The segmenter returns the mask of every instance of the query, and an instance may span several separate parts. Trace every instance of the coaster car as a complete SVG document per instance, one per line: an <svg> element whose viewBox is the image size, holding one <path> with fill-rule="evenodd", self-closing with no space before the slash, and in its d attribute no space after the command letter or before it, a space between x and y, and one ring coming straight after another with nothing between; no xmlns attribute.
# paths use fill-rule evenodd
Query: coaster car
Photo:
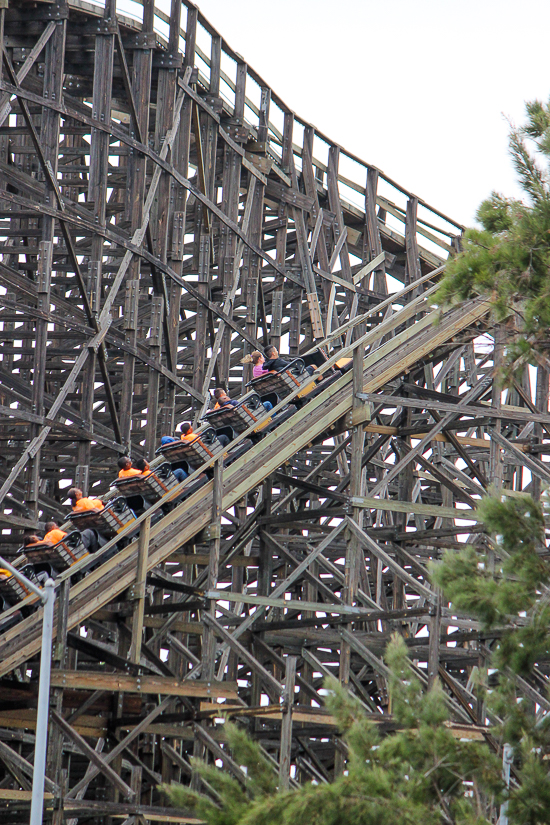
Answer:
<svg viewBox="0 0 550 825"><path fill-rule="evenodd" d="M31 612L29 608L24 608L11 613L12 614L4 618L1 614L12 606L4 597L0 596L0 633L3 633L20 622L25 617Z"/></svg>
<svg viewBox="0 0 550 825"><path fill-rule="evenodd" d="M299 397L307 395L315 386L315 380L310 375L302 358L297 358L281 370L253 379L246 385L252 390L262 397L274 392L279 399L283 399L293 391L300 387Z"/></svg>
<svg viewBox="0 0 550 825"><path fill-rule="evenodd" d="M118 534L122 529L135 520L135 516L123 496L119 495L111 498L106 497L104 501L104 509L97 512L91 511L75 512L68 514L68 520L81 531L88 528L94 529L101 535L108 539L112 538Z"/></svg>
<svg viewBox="0 0 550 825"><path fill-rule="evenodd" d="M178 482L171 469L170 465L162 456L150 463L150 470L142 474L126 478L118 478L112 484L124 497L140 495L149 502L154 503L162 499L165 494L177 486Z"/></svg>
<svg viewBox="0 0 550 825"><path fill-rule="evenodd" d="M12 605L16 604L27 596L31 594L31 592L24 583L20 582L10 571L0 568L0 596L7 604ZM25 557L20 556L15 565L23 575L37 586L40 586L40 582L36 575L32 566Z"/></svg>
<svg viewBox="0 0 550 825"><path fill-rule="evenodd" d="M168 443L158 448L156 452L164 457L170 464L174 464L184 461L188 463L189 467L195 469L199 467L221 449L222 446L217 437L214 428L208 424L204 424L195 432L193 440L180 440Z"/></svg>
<svg viewBox="0 0 550 825"><path fill-rule="evenodd" d="M54 545L41 543L25 547L25 555L32 564L45 563L49 563L53 569L60 571L66 570L80 559L89 554L82 541L81 533L76 529L69 533L61 540Z"/></svg>
<svg viewBox="0 0 550 825"><path fill-rule="evenodd" d="M239 435L253 425L264 415L266 411L257 392L253 391L248 393L240 399L237 405L230 405L224 406L206 413L202 420L206 421L210 425L217 431L227 428L231 429L235 435ZM257 427L254 431L262 430L268 424L268 420Z"/></svg>

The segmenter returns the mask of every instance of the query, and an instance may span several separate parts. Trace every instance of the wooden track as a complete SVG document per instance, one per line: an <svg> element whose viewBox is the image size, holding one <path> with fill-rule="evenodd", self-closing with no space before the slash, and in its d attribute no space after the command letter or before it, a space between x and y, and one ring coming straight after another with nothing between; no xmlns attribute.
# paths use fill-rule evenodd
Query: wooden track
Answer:
<svg viewBox="0 0 550 825"><path fill-rule="evenodd" d="M354 375L347 373L285 422L224 471L220 494L222 510L227 511L285 462L322 434L330 435L330 428L352 410L353 397L350 390ZM487 305L482 302L448 313L434 328L434 317L437 313L426 314L426 301L420 301L415 309L425 317L400 335L394 336L364 360L363 391L374 392L426 356L428 352L464 329L474 325L487 314ZM130 545L71 588L67 629L80 626L87 618L113 600L136 581L139 540L134 540ZM150 532L147 568L151 570L169 558L179 547L189 542L211 522L213 482L209 482L153 527ZM37 612L0 638L0 676L10 672L40 650L41 614ZM391 330L401 325L403 315L411 315L408 306L386 326ZM407 343L407 353L402 355L403 341ZM72 574L85 565L82 561Z"/></svg>
<svg viewBox="0 0 550 825"><path fill-rule="evenodd" d="M0 432L0 554L13 558L25 529L40 530L48 517L64 518L67 487L75 483L94 496L107 492L120 453L151 458L162 436L183 419L198 420L215 385L239 397L252 375L242 356L269 342L296 357L319 347L328 359L319 370L326 377L340 356L352 356L353 366L225 468L217 456L208 463L209 480L159 519L153 510L139 518L140 534L109 559L115 539L93 561L83 560L56 578L56 640L54 644L45 821L78 823L193 822L186 812L170 810L156 786L177 780L211 793L191 768L189 756L205 757L244 779L225 748L221 711L240 719L271 759L282 787L309 781L326 782L345 769L346 751L324 706L322 679L333 674L357 696L384 730L389 721L384 649L392 631L404 635L415 670L426 685L441 679L456 735L492 742L487 712L471 678L476 667L484 667L494 641L468 615L458 615L430 585L426 564L467 541L482 548L490 541L475 513L489 486L538 496L550 482L549 373L531 369L506 393L491 382L506 342L481 299L440 313L430 302L447 257L459 247L462 227L299 118L189 2L100 5L79 0L0 0ZM13 824L28 821L42 614L28 601L0 613L0 815ZM518 682L518 694L549 708L545 693L550 662L541 661L531 679ZM194 485L200 470L178 492ZM231 447L246 445L246 432Z"/></svg>

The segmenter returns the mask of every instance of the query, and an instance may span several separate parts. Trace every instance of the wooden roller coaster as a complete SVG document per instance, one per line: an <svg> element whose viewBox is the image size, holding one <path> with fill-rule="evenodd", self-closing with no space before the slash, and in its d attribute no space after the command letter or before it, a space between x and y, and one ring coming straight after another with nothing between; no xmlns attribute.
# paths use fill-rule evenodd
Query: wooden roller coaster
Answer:
<svg viewBox="0 0 550 825"><path fill-rule="evenodd" d="M475 509L490 484L538 496L550 481L548 372L540 366L505 393L492 385L504 343L482 299L442 311L430 303L448 255L459 248L462 227L306 123L230 47L190 1L0 0L0 454L1 556L20 565L24 531L40 532L49 518L64 522L71 485L105 501L105 514L93 522L102 546L89 553L77 538L34 556L55 574L56 604L44 821L80 823L197 822L186 812L170 808L158 785L175 780L212 793L193 770L189 757L202 756L244 779L226 748L222 715L237 718L262 745L283 788L312 780L325 783L345 768L346 750L324 700L322 684L327 673L339 678L382 726L389 721L384 648L394 630L405 636L416 671L425 684L442 680L457 737L490 738L490 724L472 678L494 642L469 616L455 613L428 581L426 562L466 541L481 547L487 541ZM6 576L0 586L0 816L11 823L27 822L33 769L42 610L34 596L17 591ZM198 428L217 386L236 399L246 396L253 369L240 359L269 343L288 353L296 366L268 384L273 410L263 409L258 383L238 411L206 422L193 448L168 446L153 465L161 440L186 418ZM154 476L110 490L120 454L151 460ZM541 669L519 689L545 706L546 677ZM142 509L131 509L130 488L145 497ZM171 473L184 459L187 478L179 482Z"/></svg>

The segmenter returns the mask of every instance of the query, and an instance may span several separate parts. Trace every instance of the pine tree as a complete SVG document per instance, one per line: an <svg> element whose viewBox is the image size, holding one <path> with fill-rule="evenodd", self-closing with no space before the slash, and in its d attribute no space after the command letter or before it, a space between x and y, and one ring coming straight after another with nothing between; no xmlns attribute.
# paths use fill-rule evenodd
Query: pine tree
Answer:
<svg viewBox="0 0 550 825"><path fill-rule="evenodd" d="M500 496L488 496L479 503L477 512L493 538L493 545L485 551L468 547L457 553L446 552L441 562L432 566L432 577L455 607L479 618L484 631L498 630L488 663L491 673L490 681L486 675L483 685L489 713L501 722L494 728L501 744L506 742L512 747L516 777L510 791L508 812L510 825L540 825L550 823L550 779L544 756L550 752L550 714L531 701L522 681L530 682L534 667L542 664L541 679L550 659L550 566L546 560L545 525L542 505L527 495L508 491Z"/></svg>
<svg viewBox="0 0 550 825"><path fill-rule="evenodd" d="M312 784L278 794L271 767L255 743L231 722L225 722L225 733L234 759L246 768L247 783L244 789L237 780L211 765L194 760L194 767L219 795L217 802L186 787L175 785L163 786L173 804L188 810L211 825L357 825L440 825L446 823L460 825L490 825L481 800L492 799L491 811L500 800L503 787L500 759L481 742L458 740L446 724L448 712L441 687L437 684L427 693L411 669L404 640L396 635L388 647L386 658L391 671L390 689L393 721L397 729L382 737L376 723L368 717L360 703L334 679L325 684L331 692L327 704L338 723L349 751L347 771L330 784Z"/></svg>
<svg viewBox="0 0 550 825"><path fill-rule="evenodd" d="M216 798L177 785L163 786L172 802L213 825L395 825L494 825L500 805L507 800L510 825L550 825L550 781L545 757L550 751L550 717L526 697L519 679L529 679L533 666L550 660L550 567L544 557L544 519L541 505L524 494L508 493L503 496L487 496L479 505L479 515L492 537L486 549L466 547L461 552L447 552L441 561L432 565L432 578L453 606L477 618L489 636L494 630L495 644L488 652L487 672L480 675L478 687L494 725L491 730L496 752L484 742L460 741L446 724L448 712L441 684L437 683L426 693L409 664L404 639L394 635L385 655L391 674L389 686L394 729L384 736L356 699L332 679L325 684L330 691L327 704L338 723L349 750L347 772L329 784L311 784L283 793L278 792L275 774L256 743L234 723L225 722L225 735L234 760L246 769L246 785L215 767L195 760L194 768L215 792ZM502 748L505 742L513 748L514 776L509 794L502 779Z"/></svg>
<svg viewBox="0 0 550 825"><path fill-rule="evenodd" d="M467 229L463 241L463 251L449 262L433 302L440 305L464 300L479 295L487 296L492 304L495 320L507 324L507 343L504 377L509 378L528 363L550 365L550 187L548 175L550 159L550 105L535 101L526 104L527 121L524 126L512 129L510 135L510 152L526 201L511 199L495 192L478 209L476 216L481 228Z"/></svg>

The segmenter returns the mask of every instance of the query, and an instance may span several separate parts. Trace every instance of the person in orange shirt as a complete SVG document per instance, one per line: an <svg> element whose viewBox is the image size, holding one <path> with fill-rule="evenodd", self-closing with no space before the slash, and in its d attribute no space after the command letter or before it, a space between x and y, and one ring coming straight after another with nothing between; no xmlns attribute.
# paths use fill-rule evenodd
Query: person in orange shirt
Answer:
<svg viewBox="0 0 550 825"><path fill-rule="evenodd" d="M132 463L131 459L127 456L121 456L117 462L119 469L118 478L127 478L141 474L141 471L139 469L132 467Z"/></svg>
<svg viewBox="0 0 550 825"><path fill-rule="evenodd" d="M102 501L96 498L87 497L83 497L83 493L81 489L75 487L68 490L68 498L70 499L73 512L80 512L91 511L98 512L105 508Z"/></svg>
<svg viewBox="0 0 550 825"><path fill-rule="evenodd" d="M44 544L55 545L69 534L62 530L55 521L51 520L45 524L46 532L43 540L39 540L39 543ZM81 540L88 552L96 552L101 545L96 531L92 529L88 528L80 531ZM92 501L100 501L93 498Z"/></svg>
<svg viewBox="0 0 550 825"><path fill-rule="evenodd" d="M183 422L180 427L180 439L183 441L191 441L195 439L196 435L190 422Z"/></svg>
<svg viewBox="0 0 550 825"><path fill-rule="evenodd" d="M47 522L45 526L46 532L44 537L42 540L39 536L32 534L24 537L24 547L30 547L37 544L46 544L53 546L63 539L67 534L65 531L61 530L55 521L52 520Z"/></svg>
<svg viewBox="0 0 550 825"><path fill-rule="evenodd" d="M47 522L45 526L46 532L42 543L47 543L53 545L57 544L60 541L68 534L59 528L58 524L53 520Z"/></svg>
<svg viewBox="0 0 550 825"><path fill-rule="evenodd" d="M143 476L148 476L151 472L149 464L147 460L143 458L135 460L135 466L138 470L138 473Z"/></svg>
<svg viewBox="0 0 550 825"><path fill-rule="evenodd" d="M191 441L195 439L196 435L190 422L183 422L175 432L174 437L170 436L162 436L161 441L161 445L176 442L178 439L184 441Z"/></svg>

